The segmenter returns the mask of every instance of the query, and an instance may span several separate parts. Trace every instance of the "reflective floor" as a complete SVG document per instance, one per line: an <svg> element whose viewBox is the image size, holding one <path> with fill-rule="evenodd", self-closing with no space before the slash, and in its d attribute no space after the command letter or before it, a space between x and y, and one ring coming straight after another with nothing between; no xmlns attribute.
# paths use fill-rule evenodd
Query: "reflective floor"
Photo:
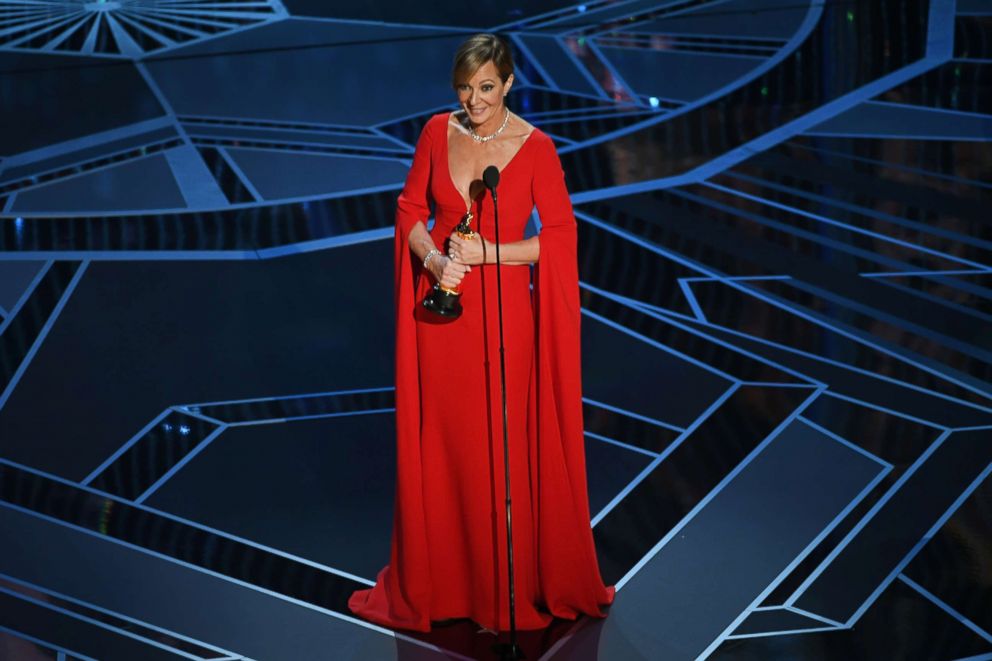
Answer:
<svg viewBox="0 0 992 661"><path fill-rule="evenodd" d="M606 620L563 621L519 635L527 659L861 659L992 660L992 3L987 0L594 0L590 2L352 3L311 0L119 0L103 2L0 1L0 660L305 659L491 659L494 636L465 619L422 634L375 627L350 615L345 600L388 562L395 479L391 241L394 205L422 125L455 102L448 83L451 52L468 33L491 29L511 38L518 64L510 107L555 139L578 217L588 488L600 569L618 594Z"/></svg>

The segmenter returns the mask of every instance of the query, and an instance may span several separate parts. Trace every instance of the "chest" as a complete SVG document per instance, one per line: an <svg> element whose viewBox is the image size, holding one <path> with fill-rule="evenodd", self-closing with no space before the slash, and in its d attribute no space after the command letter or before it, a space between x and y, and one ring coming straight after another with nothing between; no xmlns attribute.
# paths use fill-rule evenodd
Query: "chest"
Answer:
<svg viewBox="0 0 992 661"><path fill-rule="evenodd" d="M479 144L467 135L449 132L443 147L437 155L441 171L451 188L456 200L460 199L466 208L486 192L482 179L483 172L490 166L496 166L501 172L500 185L501 189L511 181L502 175L521 150L526 139L513 137L508 139Z"/></svg>

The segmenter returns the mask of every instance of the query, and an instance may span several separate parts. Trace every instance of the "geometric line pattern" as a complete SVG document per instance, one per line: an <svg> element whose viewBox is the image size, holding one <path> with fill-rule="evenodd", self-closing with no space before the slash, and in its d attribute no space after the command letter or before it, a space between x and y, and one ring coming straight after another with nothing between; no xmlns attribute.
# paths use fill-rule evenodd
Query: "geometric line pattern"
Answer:
<svg viewBox="0 0 992 661"><path fill-rule="evenodd" d="M55 140L44 129L0 159L0 259L38 262L40 270L28 286L11 287L0 310L0 520L78 539L238 586L379 637L391 633L351 617L343 600L370 577L299 550L279 551L280 530L246 533L183 489L237 503L235 467L272 462L302 448L306 423L355 416L355 427L381 441L394 405L392 388L357 388L388 379L390 352L327 312L342 299L375 330L388 327L388 251L400 177L426 119L451 107L450 91L410 67L468 31L499 28L515 45L519 78L507 102L557 142L578 218L586 435L595 542L603 576L621 590L606 623L561 623L525 641L531 658L578 658L592 646L612 658L820 658L990 658L992 633L973 563L992 554L989 433L992 425L992 237L989 233L989 21L980 3L912 0L847 2L537 2L525 9L477 7L478 25L432 7L405 8L393 3L338 8L306 1L193 0L74 2L0 1L0 73L44 87L108 63L134 74L166 111L120 112L98 99L45 121L74 128ZM228 642L99 602L109 589L75 576L90 598L45 583L55 566L33 568L27 563L0 575L0 596L25 619L0 619L3 636L65 656L76 649L62 627L114 644L207 658L236 657ZM374 521L368 491L348 502L315 488L284 519L341 515L340 540ZM368 446L323 439L312 471L326 480L375 480ZM478 631L455 627L422 636L392 635L424 652L471 659ZM67 441L97 407L113 444L86 455ZM142 368L126 364L162 352L169 366L117 398L101 397ZM185 498L193 514L181 516L148 505L154 495ZM306 481L271 467L273 495ZM84 478L47 464L53 451L91 472ZM270 430L261 458L231 452ZM119 104L144 97L146 88L121 82ZM114 347L87 372L90 347ZM309 95L325 87L349 91L347 99ZM235 401L205 401L243 386ZM352 461L366 473L328 472ZM121 414L134 412L130 429L113 426ZM237 331L216 320L229 306ZM378 79L390 80L389 97L376 96ZM266 521L268 503L245 515ZM298 637L295 620L277 635ZM402 54L398 70L381 53ZM269 346L241 342L256 334Z"/></svg>
<svg viewBox="0 0 992 661"><path fill-rule="evenodd" d="M220 2L204 0L100 0L94 1L19 0L0 2L0 48L46 52L76 52L89 55L139 57L147 53L207 38L228 31L258 24L278 17L278 5L271 2Z"/></svg>

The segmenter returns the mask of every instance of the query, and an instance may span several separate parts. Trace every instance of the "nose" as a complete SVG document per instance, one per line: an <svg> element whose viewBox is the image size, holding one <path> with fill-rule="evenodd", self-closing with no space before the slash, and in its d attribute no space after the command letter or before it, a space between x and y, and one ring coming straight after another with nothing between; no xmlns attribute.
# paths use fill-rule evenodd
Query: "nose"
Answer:
<svg viewBox="0 0 992 661"><path fill-rule="evenodd" d="M477 98L478 91L473 89L470 95L469 100L470 105L475 105Z"/></svg>

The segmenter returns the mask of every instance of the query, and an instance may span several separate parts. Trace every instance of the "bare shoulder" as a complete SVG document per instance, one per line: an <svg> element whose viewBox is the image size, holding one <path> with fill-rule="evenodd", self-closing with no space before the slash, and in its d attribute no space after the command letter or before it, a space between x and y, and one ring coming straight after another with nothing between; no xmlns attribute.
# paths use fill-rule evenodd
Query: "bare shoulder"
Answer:
<svg viewBox="0 0 992 661"><path fill-rule="evenodd" d="M514 113L513 115L515 128L513 136L519 139L521 144L531 138L530 142L542 142L554 149L555 147L553 140L539 128L531 124Z"/></svg>
<svg viewBox="0 0 992 661"><path fill-rule="evenodd" d="M444 130L445 125L447 124L450 113L448 112L434 113L423 126L423 131L427 131L437 135L438 131Z"/></svg>
<svg viewBox="0 0 992 661"><path fill-rule="evenodd" d="M511 112L513 131L513 136L521 139L525 139L530 136L531 133L535 131L536 127L535 127L517 114Z"/></svg>

